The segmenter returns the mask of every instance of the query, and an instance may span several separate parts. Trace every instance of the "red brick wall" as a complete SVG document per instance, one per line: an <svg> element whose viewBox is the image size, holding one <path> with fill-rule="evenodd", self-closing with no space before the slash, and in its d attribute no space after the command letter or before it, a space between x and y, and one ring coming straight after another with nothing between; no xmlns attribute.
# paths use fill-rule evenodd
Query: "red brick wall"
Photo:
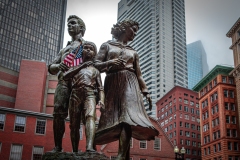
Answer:
<svg viewBox="0 0 240 160"><path fill-rule="evenodd" d="M158 120L160 123L160 125L163 121L164 125L165 126L162 126L163 129L168 128L168 130L166 133L168 135L172 134L171 142L174 143L174 140L176 140L176 147L177 145L180 150L183 146L186 149L190 149L191 153L189 156L189 154L185 154L186 159L187 158L194 159L199 159L202 157L198 156L198 151L200 151L200 148L198 147L198 143L201 140L197 138L197 135L201 132L197 130L197 126L200 126L196 119L200 117L196 114L196 110L200 110L196 106L197 103L199 103L198 96L197 92L181 87L177 86L171 90L156 103L157 107L157 114ZM190 133L190 137L186 137L185 135L185 131L189 131ZM168 117L164 116L164 119L161 118L161 115L166 114L164 113L168 112ZM188 106L188 112L184 112L184 106ZM188 128L185 127L185 123L189 123L190 127ZM192 133L196 133L196 138L192 138ZM186 145L186 140L190 140L190 145ZM191 129L192 124L196 126L195 130ZM197 153L197 155L193 155L192 152L194 149ZM193 141L197 143L195 148L192 144ZM184 104L184 99L188 100L188 104ZM191 112L191 108L193 108L195 113L193 115ZM185 119L185 114L189 116L189 120ZM172 114L169 114L169 111L171 107L172 109ZM172 130L169 130L169 125L172 125ZM194 102L194 105L190 106L190 102ZM191 117L195 117L195 121L192 121ZM180 129L183 133L182 137L180 134ZM182 122L183 127L180 127L180 122ZM182 110L179 109L180 104L182 106ZM172 121L170 123L169 118L172 117ZM167 124L165 124L165 120L169 120ZM179 143L182 139L184 144ZM176 136L173 135L175 130L176 132ZM166 109L165 105L168 105L168 109ZM174 120L174 114L176 114L176 118ZM174 128L174 123L176 123L176 128ZM174 106L176 107L176 111L174 111ZM162 108L164 108L164 112L161 111ZM179 98L183 99L181 100L183 101L179 101ZM170 107L170 102L172 102L172 104ZM182 115L182 118L179 116ZM183 95L186 94L188 95ZM174 101L175 98L175 103Z"/></svg>
<svg viewBox="0 0 240 160"><path fill-rule="evenodd" d="M238 124L228 124L227 125L225 116L227 115L236 116L238 120L238 110L236 100L236 98L232 98L228 97L224 97L223 91L224 89L228 90L232 90L236 92L236 88L235 85L227 83L222 83L222 75L218 74L220 75L217 75L217 85L207 92L202 96L199 93L200 99L200 109L201 127L202 129L204 124L209 123L209 130L204 132L201 129L201 135L202 148L201 146L202 154L202 159L205 160L216 158L220 156L224 159L228 159L228 155L235 156L240 156L240 152L238 151L232 151L228 150L227 146L227 142L230 141L238 141L238 145L240 145L240 141L239 138L227 137L227 133L226 132L227 128L230 129L237 129L238 137L240 132L238 128ZM235 103L236 109L236 111L233 111L225 110L225 102L228 102ZM213 128L212 125L212 120L216 118L217 117L219 117L219 122L221 123L217 126ZM219 111L213 115L212 116L211 109L214 105L218 104ZM221 137L215 140L213 140L213 132L217 131L220 130L220 133ZM221 143L221 151L214 152L213 147L214 145L220 143ZM218 97L216 101L211 102L210 99L211 95L215 93L216 92L218 93ZM202 113L206 111L207 109L210 117L204 120L203 121ZM205 100L208 99L208 106L203 109L202 109L201 105L204 100ZM204 136L206 136L209 135L210 137L210 142L205 144L204 143ZM211 154L204 155L204 149L208 150L206 149L210 146ZM234 97L236 97L236 93L235 93Z"/></svg>
<svg viewBox="0 0 240 160"><path fill-rule="evenodd" d="M47 70L46 63L44 62L28 60L22 60L21 62L18 87L16 99L15 106L16 109L20 109L25 110L37 112L42 112L44 96L46 82Z"/></svg>
<svg viewBox="0 0 240 160"><path fill-rule="evenodd" d="M36 122L37 117L33 116L27 116L26 121L25 133L20 132L16 132L14 131L14 127L15 119L16 115L14 114L7 113L6 118L4 130L0 130L0 141L2 144L2 146L0 154L0 160L4 160L9 159L11 146L13 144L19 144L23 145L22 159L25 160L29 160L31 159L33 146L43 146L44 148L44 153L53 149L54 145L53 131L52 126L53 126L53 122L51 118L47 118L45 135L41 135L35 134ZM64 151L69 152L73 151L72 150L70 135L69 122L68 120L65 124L65 134L63 140L63 147ZM85 132L83 128L83 139L79 141L79 150L85 151L85 143L86 145ZM42 119L46 119L46 118L40 118Z"/></svg>

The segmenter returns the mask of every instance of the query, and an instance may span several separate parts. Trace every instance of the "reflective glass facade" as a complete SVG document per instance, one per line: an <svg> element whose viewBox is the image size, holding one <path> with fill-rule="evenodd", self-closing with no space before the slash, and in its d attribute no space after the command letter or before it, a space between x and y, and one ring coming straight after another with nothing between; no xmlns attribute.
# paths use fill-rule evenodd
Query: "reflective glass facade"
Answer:
<svg viewBox="0 0 240 160"><path fill-rule="evenodd" d="M209 69L207 62L206 53L200 40L187 45L187 49L188 65L188 88L191 89L208 73Z"/></svg>
<svg viewBox="0 0 240 160"><path fill-rule="evenodd" d="M135 39L130 44L136 51L137 49L140 59L140 64L143 76L151 95L154 106L152 112L148 110L147 106L146 109L149 115L156 117L156 102L176 85L187 88L188 84L187 65L186 38L185 27L185 5L184 0L121 0L118 4L118 22L128 18L135 20L140 24L140 28Z"/></svg>
<svg viewBox="0 0 240 160"><path fill-rule="evenodd" d="M65 20L66 10L66 0L0 0L0 65L13 70L19 71L19 68L21 59L25 59L42 60L46 61L47 63L51 62L62 47Z"/></svg>

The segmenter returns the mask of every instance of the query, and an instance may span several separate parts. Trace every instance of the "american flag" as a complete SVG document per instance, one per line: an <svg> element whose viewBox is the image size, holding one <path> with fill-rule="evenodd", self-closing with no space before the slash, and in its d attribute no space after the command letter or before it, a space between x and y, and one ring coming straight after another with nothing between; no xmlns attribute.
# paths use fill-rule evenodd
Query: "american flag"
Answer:
<svg viewBox="0 0 240 160"><path fill-rule="evenodd" d="M71 67L74 66L78 66L81 62L82 64L82 56L83 46L81 45L77 47L72 51L72 52L65 57L64 62L67 66Z"/></svg>

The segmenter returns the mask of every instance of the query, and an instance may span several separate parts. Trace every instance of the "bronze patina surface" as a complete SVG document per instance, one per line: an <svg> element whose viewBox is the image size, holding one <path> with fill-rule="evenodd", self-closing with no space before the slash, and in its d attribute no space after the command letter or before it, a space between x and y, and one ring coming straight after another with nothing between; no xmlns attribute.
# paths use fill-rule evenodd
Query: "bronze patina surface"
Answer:
<svg viewBox="0 0 240 160"><path fill-rule="evenodd" d="M94 43L86 41L83 44L83 50L82 54L83 64L75 69L71 70L68 72L64 73L64 79L72 78L72 89L69 102L70 125L71 135L71 139L73 151L74 152L78 153L80 123L82 119L82 121L85 126L86 140L86 152L94 152L94 145L93 145L95 134L96 103L96 99L95 90L97 90L98 95L99 99L98 104L104 109L104 93L102 85L100 73L93 65L93 60L97 52L97 49Z"/></svg>
<svg viewBox="0 0 240 160"><path fill-rule="evenodd" d="M132 20L127 20L117 23L112 29L112 35L116 40L103 43L95 59L95 65L101 72L105 72L106 76L104 85L104 89L106 97L105 102L105 109L102 110L98 128L96 132L95 141L96 144L105 144L114 141L119 140L119 147L117 160L129 160L129 145L131 137L140 140L153 140L159 133L151 123L145 110L141 93L148 99L150 111L152 107L150 95L149 95L147 87L142 76L139 64L139 57L136 51L127 44L128 42L133 40L139 28L138 23Z"/></svg>
<svg viewBox="0 0 240 160"><path fill-rule="evenodd" d="M58 83L55 91L54 100L53 126L55 147L52 152L61 152L62 150L62 140L65 130L65 119L68 115L68 111L69 99L71 91L71 80L64 80L63 77L63 73L68 70L70 69L67 65L63 63L63 61L67 55L77 47L85 40L81 39L85 32L85 25L83 21L78 17L74 15L68 17L68 30L69 34L72 38L72 41L67 43L69 44L59 52L52 63L48 66L48 70L50 74L57 75L58 75Z"/></svg>

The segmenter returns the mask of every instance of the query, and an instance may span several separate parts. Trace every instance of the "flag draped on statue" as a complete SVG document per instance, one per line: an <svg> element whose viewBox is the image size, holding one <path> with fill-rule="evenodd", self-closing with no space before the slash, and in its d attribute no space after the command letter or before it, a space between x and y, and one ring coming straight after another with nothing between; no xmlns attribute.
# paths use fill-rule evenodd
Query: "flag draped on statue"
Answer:
<svg viewBox="0 0 240 160"><path fill-rule="evenodd" d="M79 46L75 48L72 52L65 57L64 62L67 66L71 67L74 66L78 66L81 62L82 64L82 55L83 47L84 46L80 45Z"/></svg>

